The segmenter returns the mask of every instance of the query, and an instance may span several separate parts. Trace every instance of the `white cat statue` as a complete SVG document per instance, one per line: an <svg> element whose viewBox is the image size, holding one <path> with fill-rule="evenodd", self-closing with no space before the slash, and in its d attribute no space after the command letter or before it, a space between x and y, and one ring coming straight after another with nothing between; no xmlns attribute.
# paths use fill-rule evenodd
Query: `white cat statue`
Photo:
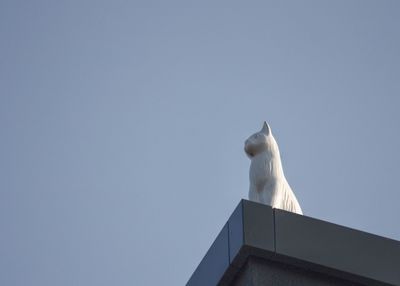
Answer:
<svg viewBox="0 0 400 286"><path fill-rule="evenodd" d="M272 206L273 208L277 208L296 213L302 214L302 210L284 175L278 146L272 134L270 127L265 121L262 130L252 135L246 140L244 149L246 153L251 160L249 175L250 181L249 196L249 200Z"/></svg>

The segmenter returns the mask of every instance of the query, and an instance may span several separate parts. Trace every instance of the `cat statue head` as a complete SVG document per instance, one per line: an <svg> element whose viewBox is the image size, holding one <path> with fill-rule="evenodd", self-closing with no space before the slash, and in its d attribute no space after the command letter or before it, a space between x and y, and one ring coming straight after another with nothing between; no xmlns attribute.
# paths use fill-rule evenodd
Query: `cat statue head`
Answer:
<svg viewBox="0 0 400 286"><path fill-rule="evenodd" d="M260 132L255 133L248 138L245 142L244 150L248 157L251 159L259 154L264 152L268 152L271 156L275 155L279 155L278 146L272 134L271 129L267 122L264 121L263 127Z"/></svg>

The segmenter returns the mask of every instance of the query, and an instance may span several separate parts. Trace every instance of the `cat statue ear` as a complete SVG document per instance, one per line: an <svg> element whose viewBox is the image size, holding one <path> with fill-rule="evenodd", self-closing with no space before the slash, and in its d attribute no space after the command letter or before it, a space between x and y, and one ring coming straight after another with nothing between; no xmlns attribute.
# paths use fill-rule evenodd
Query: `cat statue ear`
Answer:
<svg viewBox="0 0 400 286"><path fill-rule="evenodd" d="M271 129L267 122L265 120L263 126L263 127L261 131L263 133L266 135L269 135L271 133Z"/></svg>

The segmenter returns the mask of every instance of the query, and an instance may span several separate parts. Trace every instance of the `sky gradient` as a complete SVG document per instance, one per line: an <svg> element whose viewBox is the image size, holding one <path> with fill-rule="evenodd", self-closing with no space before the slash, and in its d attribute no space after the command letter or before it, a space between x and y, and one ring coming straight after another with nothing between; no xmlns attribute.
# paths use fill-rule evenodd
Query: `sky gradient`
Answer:
<svg viewBox="0 0 400 286"><path fill-rule="evenodd" d="M400 123L400 2L396 1L96 1L5 1L0 4L0 285L18 286L123 285L184 285L241 198L247 198L249 161L243 150L244 139L260 129L264 120L268 121L280 148L285 174L306 215L400 240L399 217Z"/></svg>

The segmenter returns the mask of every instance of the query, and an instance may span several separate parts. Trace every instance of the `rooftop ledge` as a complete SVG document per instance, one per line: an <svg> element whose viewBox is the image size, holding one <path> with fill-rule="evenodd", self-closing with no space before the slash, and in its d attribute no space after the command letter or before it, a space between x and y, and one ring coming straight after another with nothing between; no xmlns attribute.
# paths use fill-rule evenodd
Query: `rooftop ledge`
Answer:
<svg viewBox="0 0 400 286"><path fill-rule="evenodd" d="M269 206L245 200L241 200L238 205L189 280L186 286L223 285L230 285L251 258L260 259L288 267L292 267L316 274L337 278L353 283L376 286L391 285L400 286L400 242L316 219L277 209L273 209Z"/></svg>

